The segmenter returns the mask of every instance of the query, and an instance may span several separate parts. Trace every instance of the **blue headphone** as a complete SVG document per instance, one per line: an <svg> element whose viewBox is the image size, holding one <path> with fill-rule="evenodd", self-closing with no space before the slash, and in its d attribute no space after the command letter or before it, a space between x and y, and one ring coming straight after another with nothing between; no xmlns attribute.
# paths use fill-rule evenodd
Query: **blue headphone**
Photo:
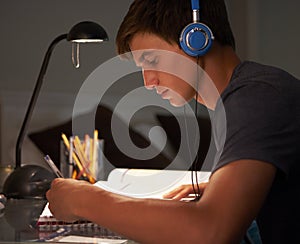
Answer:
<svg viewBox="0 0 300 244"><path fill-rule="evenodd" d="M214 37L212 32L208 26L202 23L200 23L200 5L199 0L191 0L193 15L193 23L188 24L182 31L180 37L180 45L184 52L189 55L192 56L202 56L206 54L209 50L211 48Z"/></svg>

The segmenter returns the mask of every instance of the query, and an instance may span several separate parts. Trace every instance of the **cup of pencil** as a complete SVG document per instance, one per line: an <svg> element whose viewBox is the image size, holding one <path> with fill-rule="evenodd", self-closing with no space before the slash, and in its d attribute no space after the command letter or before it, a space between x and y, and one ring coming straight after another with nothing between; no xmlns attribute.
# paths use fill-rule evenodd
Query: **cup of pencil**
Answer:
<svg viewBox="0 0 300 244"><path fill-rule="evenodd" d="M103 164L103 147L104 143L103 139L98 139L98 131L95 129L93 137L87 134L83 138L79 138L79 136L75 135L68 137L64 134L62 134L62 139L60 147L61 148L60 159L60 169L62 173L65 178L70 178L89 181L90 183L94 183L102 178Z"/></svg>

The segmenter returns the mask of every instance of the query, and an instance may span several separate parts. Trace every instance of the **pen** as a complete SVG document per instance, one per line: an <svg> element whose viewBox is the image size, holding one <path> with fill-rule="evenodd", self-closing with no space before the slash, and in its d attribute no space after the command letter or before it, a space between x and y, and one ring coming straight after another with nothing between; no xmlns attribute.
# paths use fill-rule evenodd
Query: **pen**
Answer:
<svg viewBox="0 0 300 244"><path fill-rule="evenodd" d="M36 241L38 242L43 242L54 241L59 237L61 237L71 232L71 230L69 229L63 228L59 228L58 230L53 233L50 233L48 236L44 237L41 238Z"/></svg>
<svg viewBox="0 0 300 244"><path fill-rule="evenodd" d="M45 160L48 164L52 170L56 175L58 178L64 178L62 174L56 166L52 160L49 155L46 155L44 158Z"/></svg>

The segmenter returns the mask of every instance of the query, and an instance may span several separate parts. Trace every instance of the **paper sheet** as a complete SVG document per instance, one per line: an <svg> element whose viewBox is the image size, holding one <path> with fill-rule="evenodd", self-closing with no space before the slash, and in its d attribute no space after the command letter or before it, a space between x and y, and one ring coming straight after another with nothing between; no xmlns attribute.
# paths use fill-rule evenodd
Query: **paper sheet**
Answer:
<svg viewBox="0 0 300 244"><path fill-rule="evenodd" d="M110 173L107 181L97 181L94 185L104 189L118 194L135 197L142 198L162 198L163 194L168 192L177 187L184 184L191 184L191 171L162 170L140 169L135 169L117 168ZM198 171L197 175L199 183L202 182L208 181L210 176L211 172L205 171ZM41 216L52 216L47 203Z"/></svg>
<svg viewBox="0 0 300 244"><path fill-rule="evenodd" d="M106 190L119 194L133 197L142 198L162 198L163 194L164 194L183 184L191 184L191 171L171 170L162 170L140 169L119 169L115 169L110 173L107 181L99 181L95 183L95 185ZM211 173L206 171L197 171L198 182L207 182Z"/></svg>
<svg viewBox="0 0 300 244"><path fill-rule="evenodd" d="M126 241L128 240L119 239L121 240L113 239L102 238L90 237L86 237L80 236L70 235L68 236L63 237L57 242L72 243L89 243L106 244L120 244L128 242Z"/></svg>

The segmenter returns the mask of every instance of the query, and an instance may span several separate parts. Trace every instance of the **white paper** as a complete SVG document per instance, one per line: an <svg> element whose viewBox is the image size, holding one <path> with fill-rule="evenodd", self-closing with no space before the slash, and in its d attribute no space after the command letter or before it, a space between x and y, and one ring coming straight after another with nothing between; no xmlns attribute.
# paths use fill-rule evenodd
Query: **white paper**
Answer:
<svg viewBox="0 0 300 244"><path fill-rule="evenodd" d="M140 169L135 169L117 168L112 171L109 175L107 181L97 181L94 185L108 191L123 195L128 196L140 198L157 198L162 199L162 196L177 187L184 184L192 184L191 177L191 171L173 170L162 170ZM211 172L205 171L198 171L197 174L198 181L199 183L208 181L210 176ZM47 203L41 215L42 216L52 216Z"/></svg>
<svg viewBox="0 0 300 244"><path fill-rule="evenodd" d="M89 243L106 244L120 244L128 242L126 241L128 240L120 239L110 239L104 238L90 237L78 236L74 235L71 235L63 237L57 242L74 243Z"/></svg>
<svg viewBox="0 0 300 244"><path fill-rule="evenodd" d="M119 169L115 169L110 173L107 181L99 181L95 183L95 185L108 191L123 195L140 198L162 198L163 194L164 194L183 184L192 184L191 175L191 171L173 170L162 170L140 169ZM198 171L197 174L198 181L199 183L208 181L209 177L211 173L207 171Z"/></svg>

